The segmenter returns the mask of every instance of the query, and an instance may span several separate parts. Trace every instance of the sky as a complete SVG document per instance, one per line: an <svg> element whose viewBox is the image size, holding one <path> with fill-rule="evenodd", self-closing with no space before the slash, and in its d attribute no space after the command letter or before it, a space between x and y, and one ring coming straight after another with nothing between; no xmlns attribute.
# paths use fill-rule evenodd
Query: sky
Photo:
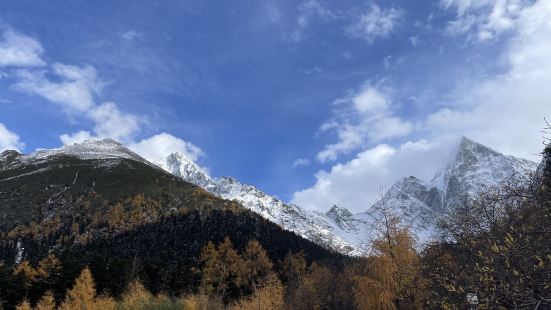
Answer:
<svg viewBox="0 0 551 310"><path fill-rule="evenodd" d="M400 178L412 175L428 181L445 162L462 135L507 154L539 161L545 117L551 110L551 1L542 0L326 1L319 0L187 1L54 0L50 1L8 0L0 2L0 150L16 149L27 154L41 148L53 148L95 137L115 138L149 160L158 160L177 150L207 169L212 176L232 176L266 192L309 209L326 210L335 204L357 212L364 211L378 198L380 191Z"/></svg>

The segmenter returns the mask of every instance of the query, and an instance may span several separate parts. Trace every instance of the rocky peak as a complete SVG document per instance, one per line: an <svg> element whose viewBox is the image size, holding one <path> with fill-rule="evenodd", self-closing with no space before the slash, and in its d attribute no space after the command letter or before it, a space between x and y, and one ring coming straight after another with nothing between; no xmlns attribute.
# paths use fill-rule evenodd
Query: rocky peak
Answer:
<svg viewBox="0 0 551 310"><path fill-rule="evenodd" d="M447 196L458 196L459 191L473 196L477 191L490 186L496 185L508 177L515 174L523 174L527 172L532 171L536 168L536 164L532 161L504 155L490 148L473 141L463 136L454 157L448 164L445 169L438 171L431 182L433 186L446 193Z"/></svg>
<svg viewBox="0 0 551 310"><path fill-rule="evenodd" d="M22 154L15 150L6 150L1 153L0 154L0 162L8 161L19 157L23 155Z"/></svg>
<svg viewBox="0 0 551 310"><path fill-rule="evenodd" d="M348 218L352 217L352 213L347 209L345 208L339 207L336 205L334 205L330 208L331 209L324 214L335 220L337 219Z"/></svg>
<svg viewBox="0 0 551 310"><path fill-rule="evenodd" d="M0 154L0 169L3 169L22 156L22 154L15 150L7 150L1 153Z"/></svg>
<svg viewBox="0 0 551 310"><path fill-rule="evenodd" d="M218 179L219 181L227 184L234 184L241 183L236 180L236 179L230 176L223 176Z"/></svg>
<svg viewBox="0 0 551 310"><path fill-rule="evenodd" d="M82 159L97 159L120 158L124 158L131 159L143 162L147 161L120 143L110 138L94 138L82 142L64 146L58 149L44 150L39 151L34 155L37 157L45 157L57 155L64 155L76 157Z"/></svg>
<svg viewBox="0 0 551 310"><path fill-rule="evenodd" d="M9 158L9 166L17 166L25 164L40 163L61 156L65 156L74 157L83 160L109 160L128 159L145 163L149 165L152 164L120 143L108 138L105 139L95 138L80 143L76 143L58 148L50 149L44 149L28 154L22 155L14 151L4 152L3 155L4 166L8 165Z"/></svg>
<svg viewBox="0 0 551 310"><path fill-rule="evenodd" d="M182 153L177 152L171 154L167 157L165 162L160 164L161 167L166 170L172 174L185 180L189 182L205 188L210 188L214 186L214 182L210 177L205 170L196 164L190 159Z"/></svg>

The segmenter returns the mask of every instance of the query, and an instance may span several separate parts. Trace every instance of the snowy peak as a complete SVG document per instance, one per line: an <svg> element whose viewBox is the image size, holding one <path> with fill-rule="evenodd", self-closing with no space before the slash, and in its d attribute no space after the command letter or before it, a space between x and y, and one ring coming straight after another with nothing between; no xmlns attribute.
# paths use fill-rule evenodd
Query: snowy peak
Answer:
<svg viewBox="0 0 551 310"><path fill-rule="evenodd" d="M379 223L377 211L378 207L388 207L401 216L410 226L420 243L430 240L438 217L452 207L456 197L476 192L485 186L495 184L514 173L523 173L536 168L533 162L504 155L467 138L463 137L457 147L450 162L436 174L432 181L421 180L413 176L405 177L397 181L371 209L365 212L354 214L342 207L334 206L324 213L305 209L293 204L288 204L273 196L267 194L253 186L242 183L231 177L211 178L206 171L183 155L177 153L169 155L159 166L171 173L189 182L193 183L222 198L237 201L245 207L269 220L314 242L345 254L354 255L362 255L369 251L369 241L376 237L376 228Z"/></svg>
<svg viewBox="0 0 551 310"><path fill-rule="evenodd" d="M6 166L8 165L22 156L22 154L17 151L13 150L7 150L1 153L0 154L0 167Z"/></svg>
<svg viewBox="0 0 551 310"><path fill-rule="evenodd" d="M473 195L480 190L487 187L496 185L512 175L522 175L537 168L535 163L531 161L510 156L504 155L490 148L463 137L460 143L456 154L453 159L444 170L438 171L431 183L440 190L446 193L449 199L450 194L458 194L462 192Z"/></svg>
<svg viewBox="0 0 551 310"><path fill-rule="evenodd" d="M336 205L332 205L334 206L330 208L330 210L325 213L325 215L331 218L336 220L337 219L349 218L352 217L352 214L348 209L339 207Z"/></svg>
<svg viewBox="0 0 551 310"><path fill-rule="evenodd" d="M398 214L410 225L421 244L429 240L435 225L439 217L447 213L460 203L467 197L472 197L485 188L497 185L512 175L523 175L536 168L536 164L530 161L505 155L467 138L463 136L450 161L442 170L438 171L430 182L425 182L412 176L398 180L373 207L383 206Z"/></svg>
<svg viewBox="0 0 551 310"><path fill-rule="evenodd" d="M353 215L348 209L339 207L335 205L334 206L330 208L330 210L325 213L325 216L333 220L339 227L340 228L344 230L351 230L355 228L353 224L354 217Z"/></svg>
<svg viewBox="0 0 551 310"><path fill-rule="evenodd" d="M189 182L205 188L210 188L214 186L214 182L208 175L205 170L200 167L191 160L184 155L178 152L170 154L167 158L165 162L158 163L161 167L172 174L185 180Z"/></svg>
<svg viewBox="0 0 551 310"><path fill-rule="evenodd" d="M60 156L69 156L84 160L103 159L129 159L149 164L149 162L137 154L133 152L121 144L111 139L101 139L97 138L84 141L81 143L77 143L53 149L44 149L33 153L22 155L15 151L4 151L0 157L0 166L3 170L9 166L24 164L29 164L41 162Z"/></svg>
<svg viewBox="0 0 551 310"><path fill-rule="evenodd" d="M144 162L145 159L133 152L117 141L107 138L102 139L98 138L87 140L81 143L75 143L71 145L68 145L58 149L40 151L36 154L49 156L50 155L65 155L77 157L81 159L95 159L118 158L126 158Z"/></svg>

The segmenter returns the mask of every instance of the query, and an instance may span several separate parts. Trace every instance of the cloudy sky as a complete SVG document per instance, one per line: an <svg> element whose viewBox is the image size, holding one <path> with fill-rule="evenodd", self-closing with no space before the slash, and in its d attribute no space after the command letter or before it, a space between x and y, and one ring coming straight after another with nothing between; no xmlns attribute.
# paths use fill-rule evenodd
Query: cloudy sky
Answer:
<svg viewBox="0 0 551 310"><path fill-rule="evenodd" d="M15 149L25 152L61 146L93 137L115 138L150 159L158 159L174 151L181 151L217 176L230 175L283 199L323 211L335 204L360 212L376 200L381 187L390 186L397 178L413 175L429 181L463 135L507 154L537 160L545 118L551 112L551 1L498 0L372 1L273 0L243 1L151 1L7 0L0 2L0 150Z"/></svg>

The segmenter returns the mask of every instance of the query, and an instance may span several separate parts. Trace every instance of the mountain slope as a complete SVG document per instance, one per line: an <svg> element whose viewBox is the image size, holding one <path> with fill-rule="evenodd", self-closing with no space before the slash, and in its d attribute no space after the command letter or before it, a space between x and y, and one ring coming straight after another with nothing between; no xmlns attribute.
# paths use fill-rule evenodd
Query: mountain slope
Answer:
<svg viewBox="0 0 551 310"><path fill-rule="evenodd" d="M391 186L383 198L368 210L354 215L344 208L335 206L325 213L305 209L292 204L288 204L249 185L243 184L230 177L213 179L202 169L181 154L172 154L160 166L177 176L201 186L210 192L225 199L237 201L250 210L281 226L321 245L349 255L361 255L370 250L369 243L376 235L380 217L376 210L385 207L400 215L409 223L418 240L424 242L430 238L438 216L458 203L467 195L474 195L478 191L488 186L496 185L509 176L515 174L523 174L536 168L535 162L504 155L473 141L463 137L449 163L442 170L437 172L431 181L424 181L412 176L401 179Z"/></svg>
<svg viewBox="0 0 551 310"><path fill-rule="evenodd" d="M220 242L227 235L240 247L251 239L259 240L275 262L290 252L304 251L309 259L339 258L340 256L278 226L235 202L222 199L153 165L113 140L94 140L54 150L44 150L27 156L9 150L0 154L0 260L9 266L26 259L35 262L53 252L69 264L86 265L95 257L104 264L98 268L108 268L114 259L121 268L134 268L135 272L144 272L141 277L152 277L156 271L180 269L186 274L199 263L198 256L201 249L208 241ZM179 274L164 274L168 278L185 286L192 285L190 276L183 280L174 278ZM168 285L165 278L161 284L151 280L152 285ZM105 283L119 283L124 287L124 281L105 281ZM130 275L126 274L122 279L129 279Z"/></svg>

